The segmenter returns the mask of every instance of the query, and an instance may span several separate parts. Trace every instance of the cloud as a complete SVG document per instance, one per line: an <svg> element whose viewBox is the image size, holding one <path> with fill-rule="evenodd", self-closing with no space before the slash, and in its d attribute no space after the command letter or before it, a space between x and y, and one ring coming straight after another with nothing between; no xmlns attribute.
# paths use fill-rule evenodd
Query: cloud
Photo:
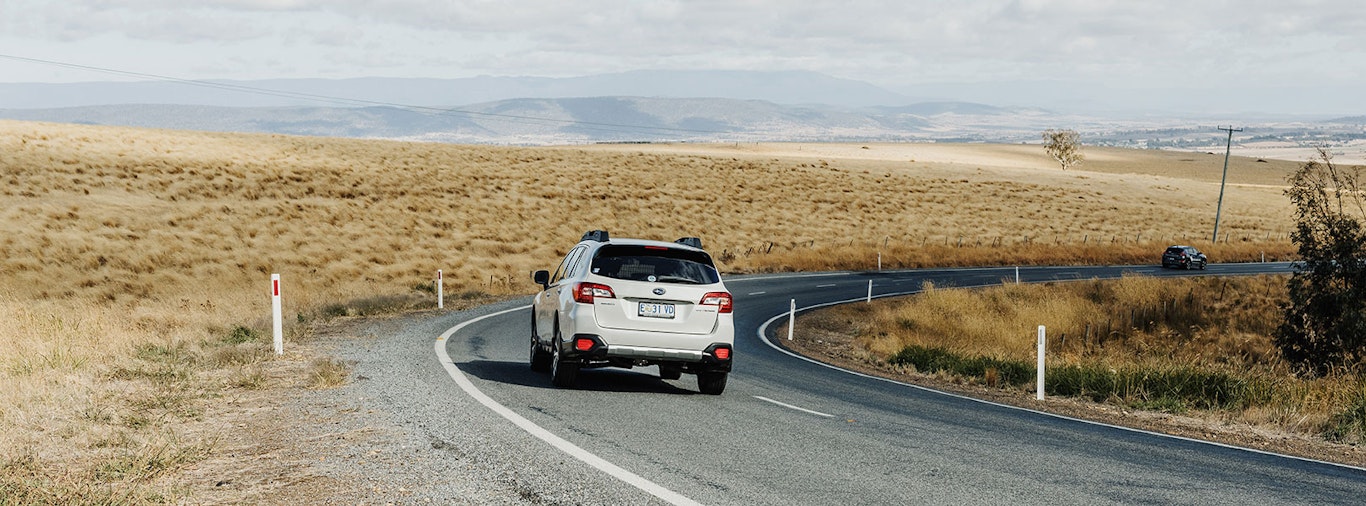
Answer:
<svg viewBox="0 0 1366 506"><path fill-rule="evenodd" d="M835 3L764 0L579 0L386 0L123 0L5 0L0 5L0 30L36 41L78 42L108 36L166 45L165 52L186 51L175 46L215 47L225 53L272 46L280 67L307 70L326 60L329 73L363 75L385 62L384 71L418 74L432 51L461 64L427 71L434 77L481 74L532 75L577 75L647 68L812 70L885 84L1067 78L1116 83L1199 83L1231 75L1290 82L1310 68L1328 66L1336 79L1366 79L1366 24L1355 1L1220 0L1199 2L1171 0L1016 0L1004 2L953 2L929 0L870 0Z"/></svg>

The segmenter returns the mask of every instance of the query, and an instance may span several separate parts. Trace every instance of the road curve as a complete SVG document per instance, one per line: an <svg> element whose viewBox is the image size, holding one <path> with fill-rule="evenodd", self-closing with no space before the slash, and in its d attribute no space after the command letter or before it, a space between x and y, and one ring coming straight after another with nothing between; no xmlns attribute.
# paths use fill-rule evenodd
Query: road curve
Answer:
<svg viewBox="0 0 1366 506"><path fill-rule="evenodd" d="M793 356L765 343L759 328L788 311L791 298L800 308L864 298L871 279L874 297L915 292L928 280L941 287L994 285L1017 277L1015 268L980 268L732 277L725 280L736 298L736 365L724 396L698 395L692 375L676 381L659 380L653 368L584 370L578 390L551 388L548 376L532 372L525 363L530 311L518 309L464 322L437 342L438 361L467 378L470 387L524 421L666 493L645 491L661 502L719 504L844 504L971 503L1054 504L1147 503L1180 504L1357 504L1366 496L1366 470L1269 454L1090 423L991 404L837 370ZM1269 264L1213 264L1204 272L1173 271L1151 266L1109 267L1028 267L1017 270L1021 282L1113 278L1128 273L1159 276L1289 273L1289 263ZM623 489L640 486L616 479Z"/></svg>

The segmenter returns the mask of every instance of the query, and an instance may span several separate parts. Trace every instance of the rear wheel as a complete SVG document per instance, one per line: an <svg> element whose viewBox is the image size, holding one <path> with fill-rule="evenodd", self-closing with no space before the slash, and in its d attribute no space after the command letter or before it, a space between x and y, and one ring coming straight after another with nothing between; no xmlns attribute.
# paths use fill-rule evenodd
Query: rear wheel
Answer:
<svg viewBox="0 0 1366 506"><path fill-rule="evenodd" d="M552 384L557 387L562 388L573 388L576 382L580 367L580 363L567 361L561 356L561 343L557 331L552 348L551 371Z"/></svg>
<svg viewBox="0 0 1366 506"><path fill-rule="evenodd" d="M704 394L711 395L718 395L722 394L726 386L728 374L727 372L700 372L697 374L699 391Z"/></svg>

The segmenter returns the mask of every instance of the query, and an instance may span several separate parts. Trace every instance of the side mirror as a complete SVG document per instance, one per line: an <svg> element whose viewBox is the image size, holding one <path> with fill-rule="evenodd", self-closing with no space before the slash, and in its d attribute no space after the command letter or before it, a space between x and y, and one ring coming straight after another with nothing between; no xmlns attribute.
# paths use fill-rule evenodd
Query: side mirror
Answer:
<svg viewBox="0 0 1366 506"><path fill-rule="evenodd" d="M533 273L532 276L534 282L541 285L544 288L548 288L550 275L549 271L545 270L538 270Z"/></svg>

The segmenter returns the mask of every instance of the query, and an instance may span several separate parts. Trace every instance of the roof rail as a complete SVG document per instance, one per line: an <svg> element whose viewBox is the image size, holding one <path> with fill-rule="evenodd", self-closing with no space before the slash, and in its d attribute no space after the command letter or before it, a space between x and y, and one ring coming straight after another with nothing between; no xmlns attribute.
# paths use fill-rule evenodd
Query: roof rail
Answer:
<svg viewBox="0 0 1366 506"><path fill-rule="evenodd" d="M696 237L685 237L679 239L673 242L700 249L703 249L702 242L700 238Z"/></svg>
<svg viewBox="0 0 1366 506"><path fill-rule="evenodd" d="M580 241L586 241L607 242L611 239L607 230L593 230L585 233Z"/></svg>

